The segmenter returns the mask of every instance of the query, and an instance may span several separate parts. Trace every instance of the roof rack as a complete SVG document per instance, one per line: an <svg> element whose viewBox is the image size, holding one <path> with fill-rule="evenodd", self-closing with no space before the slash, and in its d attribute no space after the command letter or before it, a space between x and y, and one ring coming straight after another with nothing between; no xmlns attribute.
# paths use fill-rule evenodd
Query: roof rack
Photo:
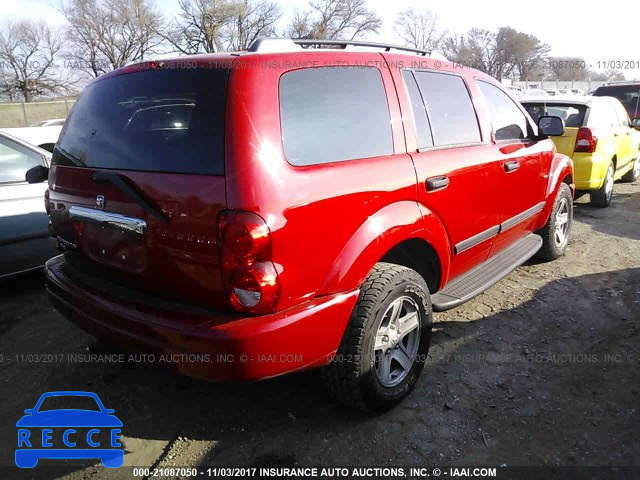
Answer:
<svg viewBox="0 0 640 480"><path fill-rule="evenodd" d="M250 46L248 52L265 52L282 51L273 49L277 46L283 47L286 46L290 52L292 44L296 50L301 48L308 49L314 49L331 48L347 50L350 47L363 47L383 49L386 53L395 50L410 52L418 54L422 56L430 56L432 51L428 50L383 43L352 40L330 40L308 39L290 39L268 38L257 38Z"/></svg>
<svg viewBox="0 0 640 480"><path fill-rule="evenodd" d="M640 83L640 81L634 80L622 80L620 81L610 81L606 82L601 86L620 85L632 85Z"/></svg>

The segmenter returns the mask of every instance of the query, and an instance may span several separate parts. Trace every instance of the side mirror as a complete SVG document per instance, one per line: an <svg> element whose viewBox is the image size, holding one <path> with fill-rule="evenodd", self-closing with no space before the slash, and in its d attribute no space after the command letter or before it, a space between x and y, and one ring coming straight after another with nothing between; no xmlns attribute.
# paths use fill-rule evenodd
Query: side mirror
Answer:
<svg viewBox="0 0 640 480"><path fill-rule="evenodd" d="M541 116L538 120L538 127L540 136L546 136L544 137L555 136L563 136L565 129L564 121L560 117L554 116Z"/></svg>
<svg viewBox="0 0 640 480"><path fill-rule="evenodd" d="M633 118L630 123L631 126L635 128L640 128L640 118Z"/></svg>
<svg viewBox="0 0 640 480"><path fill-rule="evenodd" d="M25 177L27 182L31 184L36 183L40 183L48 180L49 168L41 165L33 167L27 171Z"/></svg>
<svg viewBox="0 0 640 480"><path fill-rule="evenodd" d="M26 409L25 408L24 413L28 414L32 414L33 413L33 409Z"/></svg>
<svg viewBox="0 0 640 480"><path fill-rule="evenodd" d="M109 414L115 413L115 410L113 409L106 409L105 408L104 413Z"/></svg>

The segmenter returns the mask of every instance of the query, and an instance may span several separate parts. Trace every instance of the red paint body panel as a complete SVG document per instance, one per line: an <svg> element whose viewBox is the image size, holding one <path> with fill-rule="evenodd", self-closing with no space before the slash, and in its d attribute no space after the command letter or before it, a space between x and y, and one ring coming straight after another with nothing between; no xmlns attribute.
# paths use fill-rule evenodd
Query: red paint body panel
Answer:
<svg viewBox="0 0 640 480"><path fill-rule="evenodd" d="M89 168L54 166L49 177L51 216L56 235L76 244L79 251L51 260L46 269L50 297L57 308L88 331L121 344L152 351L234 356L233 361L176 362L176 368L183 373L212 380L257 379L326 364L338 347L363 282L374 264L405 239L424 239L436 253L441 273L437 290L528 233L545 225L559 184L572 174L571 161L556 152L550 141L498 145L493 139L491 123L475 78L499 85L483 73L418 56L367 52L341 52L328 49L291 53L224 55L201 55L175 61L208 68L231 67L226 99L224 176L121 171L169 217L169 224L162 223L113 186L91 182ZM288 164L283 151L278 85L283 74L296 68L331 66L364 65L378 67L387 96L393 147L391 155L301 167ZM254 212L267 224L270 234L269 257L276 269L279 292L274 313L254 316L232 312L221 267L215 216L226 209ZM478 144L417 152L414 120L400 69L448 70L463 77L471 94L482 139ZM147 221L147 234L138 237L92 225L77 229L67 216L72 205L93 208L98 194L106 196L108 210ZM460 251L455 250L466 241L543 202L545 207L512 228ZM426 179L444 175L450 179L448 187L427 192ZM151 64L127 67L103 76L99 80L152 68ZM505 161L519 159L522 168L515 172L504 172ZM85 282L68 272L80 269L91 278Z"/></svg>
<svg viewBox="0 0 640 480"><path fill-rule="evenodd" d="M56 257L47 263L49 296L55 307L75 323L94 335L105 338L124 348L148 351L157 354L179 355L172 362L164 363L156 356L156 361L163 366L170 366L187 375L217 381L240 380L255 380L328 363L337 349L358 294L358 290L317 298L271 315L246 317L215 312L188 313L148 306L141 303L130 305L73 281L65 272L61 257Z"/></svg>

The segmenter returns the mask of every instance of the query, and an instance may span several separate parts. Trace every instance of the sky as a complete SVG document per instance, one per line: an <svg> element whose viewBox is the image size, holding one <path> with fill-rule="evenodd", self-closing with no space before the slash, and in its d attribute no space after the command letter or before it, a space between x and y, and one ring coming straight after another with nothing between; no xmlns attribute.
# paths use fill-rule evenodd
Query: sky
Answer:
<svg viewBox="0 0 640 480"><path fill-rule="evenodd" d="M565 0L550 2L528 2L513 0L468 0L464 1L446 0L368 0L369 7L384 20L384 28L379 34L369 36L369 40L397 43L398 39L393 32L393 24L397 13L411 6L419 9L428 8L439 16L439 25L453 34L463 33L474 27L495 31L502 26L509 26L517 30L532 34L551 46L551 56L582 56L593 71L603 70L604 62L619 61L635 64L635 68L621 71L628 78L640 77L640 50L638 46L638 15L640 8L636 0L608 0L602 3L580 2ZM1 0L2 20L25 18L44 20L54 25L62 24L64 20L59 11L60 0ZM276 0L281 4L284 15L282 21L283 27L296 9L305 10L308 0ZM171 16L177 11L178 0L155 0L157 5Z"/></svg>

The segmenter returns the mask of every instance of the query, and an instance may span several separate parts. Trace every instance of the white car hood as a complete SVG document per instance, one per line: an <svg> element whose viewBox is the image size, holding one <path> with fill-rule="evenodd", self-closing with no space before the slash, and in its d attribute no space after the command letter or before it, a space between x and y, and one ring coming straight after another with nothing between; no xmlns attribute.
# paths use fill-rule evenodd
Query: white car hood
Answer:
<svg viewBox="0 0 640 480"><path fill-rule="evenodd" d="M36 146L47 144L53 144L57 142L60 133L62 129L62 126L49 126L47 127L33 127L11 128L6 128L0 129L0 131L4 132L14 137Z"/></svg>

